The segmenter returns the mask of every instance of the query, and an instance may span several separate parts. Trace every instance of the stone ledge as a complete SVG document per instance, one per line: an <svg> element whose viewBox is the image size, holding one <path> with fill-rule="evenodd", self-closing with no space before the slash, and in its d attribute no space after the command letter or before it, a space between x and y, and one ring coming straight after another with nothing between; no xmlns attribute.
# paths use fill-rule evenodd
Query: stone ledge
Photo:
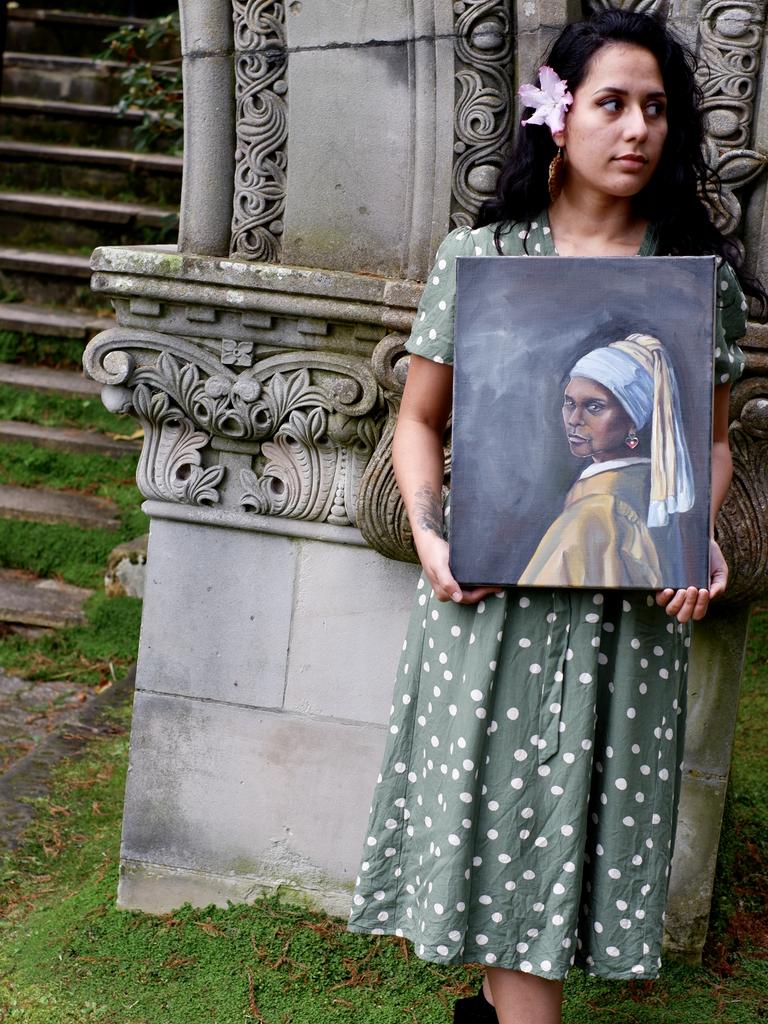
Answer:
<svg viewBox="0 0 768 1024"><path fill-rule="evenodd" d="M205 284L223 286L229 289L256 290L291 295L314 296L325 301L339 299L401 307L410 311L417 307L423 288L422 284L363 274L217 257L180 254L173 245L127 247L105 246L96 248L91 257L91 267L95 272L94 289L109 292L112 275L149 277L172 282L177 287L183 284Z"/></svg>
<svg viewBox="0 0 768 1024"><path fill-rule="evenodd" d="M277 891L292 898L296 903L323 910L331 915L347 918L352 892L341 889L318 889L275 878L252 876L229 876L206 871L175 867L146 861L121 858L117 900L117 908L124 910L136 910L152 914L168 913L188 903L199 908L211 904L226 909L229 903L246 904L254 902L258 897Z"/></svg>
<svg viewBox="0 0 768 1024"><path fill-rule="evenodd" d="M369 547L358 529L348 526L335 526L330 524L291 518L235 512L235 511L151 500L147 500L140 507L151 518L172 520L202 525L280 535L290 538L308 539L355 546Z"/></svg>

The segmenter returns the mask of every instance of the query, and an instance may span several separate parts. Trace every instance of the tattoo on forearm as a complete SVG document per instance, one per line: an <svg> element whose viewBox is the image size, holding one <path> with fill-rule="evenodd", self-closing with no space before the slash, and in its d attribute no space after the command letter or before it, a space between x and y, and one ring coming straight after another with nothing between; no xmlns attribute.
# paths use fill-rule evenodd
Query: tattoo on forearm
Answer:
<svg viewBox="0 0 768 1024"><path fill-rule="evenodd" d="M433 532L442 538L443 534L443 523L442 504L440 499L429 484L425 484L415 492L415 517L417 525L424 530Z"/></svg>

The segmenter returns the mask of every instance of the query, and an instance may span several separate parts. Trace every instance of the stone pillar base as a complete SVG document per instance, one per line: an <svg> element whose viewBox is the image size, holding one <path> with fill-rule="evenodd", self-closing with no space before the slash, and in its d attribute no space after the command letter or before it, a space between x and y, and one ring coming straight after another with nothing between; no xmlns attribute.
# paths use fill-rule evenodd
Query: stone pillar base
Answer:
<svg viewBox="0 0 768 1024"><path fill-rule="evenodd" d="M121 850L120 907L163 913L188 900L198 905L252 899L265 888L290 887L333 913L346 913L364 836L369 803L381 759L397 660L414 589L417 567L388 560L368 548L354 529L151 502L144 506L152 518Z"/></svg>

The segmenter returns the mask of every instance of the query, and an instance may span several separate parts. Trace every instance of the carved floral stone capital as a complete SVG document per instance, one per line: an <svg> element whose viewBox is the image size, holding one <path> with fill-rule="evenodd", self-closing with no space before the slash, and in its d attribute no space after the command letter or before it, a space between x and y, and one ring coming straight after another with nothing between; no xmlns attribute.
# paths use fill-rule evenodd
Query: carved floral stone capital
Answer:
<svg viewBox="0 0 768 1024"><path fill-rule="evenodd" d="M188 504L215 504L243 511L345 525L357 523L359 487L402 385L395 362L388 362L391 345L377 351L373 360L323 351L288 351L266 354L244 369L228 360L234 350L224 346L221 357L199 342L143 329L116 327L97 335L85 349L85 372L106 386L105 398L116 408L131 406L144 428L144 444L137 472L137 483L144 497Z"/></svg>
<svg viewBox="0 0 768 1024"><path fill-rule="evenodd" d="M717 520L717 535L729 568L729 580L726 598L729 603L764 598L768 592L768 378L747 376L733 387L729 436L734 468L733 480Z"/></svg>

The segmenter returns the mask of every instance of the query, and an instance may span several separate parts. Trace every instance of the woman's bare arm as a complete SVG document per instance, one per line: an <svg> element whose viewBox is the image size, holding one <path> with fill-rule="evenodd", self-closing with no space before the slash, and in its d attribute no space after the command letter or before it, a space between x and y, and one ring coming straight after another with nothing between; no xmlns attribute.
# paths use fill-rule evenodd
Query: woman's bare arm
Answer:
<svg viewBox="0 0 768 1024"><path fill-rule="evenodd" d="M733 471L731 454L728 439L730 384L715 386L714 393L712 461L711 514L710 532L713 536L715 520L729 488ZM710 600L725 592L728 574L727 566L717 543L712 539L710 543L710 585L708 590L691 587L676 592L670 589L657 593L657 603L665 607L668 614L674 616L682 623L690 619L699 620L705 616Z"/></svg>
<svg viewBox="0 0 768 1024"><path fill-rule="evenodd" d="M474 603L499 588L479 588L463 591L450 572L448 564L448 544L443 538L442 487L444 472L443 437L451 410L453 370L451 366L412 355L393 443L393 461L396 479L405 503L418 555L438 599Z"/></svg>

